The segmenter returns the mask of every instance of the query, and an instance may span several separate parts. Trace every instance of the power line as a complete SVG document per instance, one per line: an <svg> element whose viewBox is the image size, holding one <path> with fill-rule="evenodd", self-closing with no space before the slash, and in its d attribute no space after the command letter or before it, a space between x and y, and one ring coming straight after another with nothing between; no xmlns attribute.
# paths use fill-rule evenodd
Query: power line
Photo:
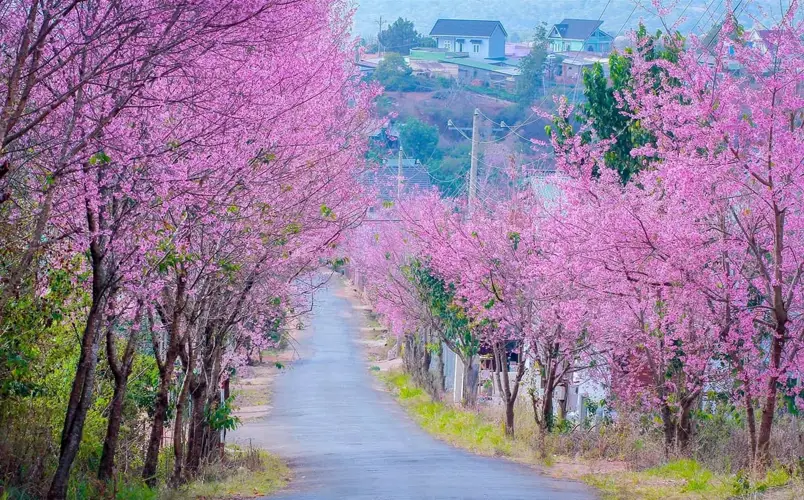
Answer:
<svg viewBox="0 0 804 500"><path fill-rule="evenodd" d="M622 31L628 23L633 15L641 4L641 1L636 1L634 7L629 15L624 22L621 27L614 36L612 41L617 38ZM691 2L693 1L695 0L691 0Z"/></svg>
<svg viewBox="0 0 804 500"><path fill-rule="evenodd" d="M703 18L709 11L714 4L715 0L710 0L712 1L708 3L707 7L693 26L690 30L691 34L693 32ZM724 0L720 0L721 5L723 1ZM715 10L719 9L719 4L718 6Z"/></svg>

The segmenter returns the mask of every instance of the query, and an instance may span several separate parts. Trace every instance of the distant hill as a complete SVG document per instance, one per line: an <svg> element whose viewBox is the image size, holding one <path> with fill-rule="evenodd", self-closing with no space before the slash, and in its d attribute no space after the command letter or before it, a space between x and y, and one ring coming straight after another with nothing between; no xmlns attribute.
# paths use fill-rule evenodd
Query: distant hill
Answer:
<svg viewBox="0 0 804 500"><path fill-rule="evenodd" d="M661 24L650 0L641 0L641 6L634 10L635 2L631 0L611 0L606 8L607 0L465 0L458 2L443 0L357 0L358 6L355 19L354 33L366 37L375 36L378 31L378 20L381 15L385 26L401 16L413 21L418 31L427 34L437 18L489 19L501 21L509 34L519 36L525 39L531 36L534 28L543 21L551 25L566 17L596 19L602 17L604 30L614 35L636 27L641 18L650 29L660 28ZM695 26L694 33L704 33L715 23L722 20L727 0L676 0L677 5L666 18L674 22L682 13L687 20L680 26L683 33L689 32ZM780 14L780 2L776 0L743 0L745 4L740 4L740 0L733 0L742 23L749 28L755 24L751 16L778 19ZM786 8L790 0L781 0Z"/></svg>

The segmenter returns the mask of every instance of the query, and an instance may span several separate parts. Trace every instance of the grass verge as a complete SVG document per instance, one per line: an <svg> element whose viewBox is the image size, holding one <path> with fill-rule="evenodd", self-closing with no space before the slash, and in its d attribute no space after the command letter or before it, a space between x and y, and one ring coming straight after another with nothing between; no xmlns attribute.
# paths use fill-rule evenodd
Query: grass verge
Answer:
<svg viewBox="0 0 804 500"><path fill-rule="evenodd" d="M580 480L599 490L604 499L646 499L651 500L753 498L791 499L798 498L800 478L792 478L784 468L774 468L760 479L743 474L723 474L710 471L694 460L675 460L659 466L639 471L616 471L591 474L575 472L563 463L552 467L554 459L540 460L525 438L510 438L505 435L501 424L497 425L481 414L461 409L433 400L404 373L396 371L377 374L418 424L430 434L454 445L482 455L505 457L521 463L542 466L545 473L566 479Z"/></svg>
<svg viewBox="0 0 804 500"><path fill-rule="evenodd" d="M649 500L682 499L723 499L741 497L758 498L790 483L791 477L784 469L778 468L768 471L764 477L754 480L743 474L717 474L703 467L696 460L683 459L669 462L665 465L636 472L621 472L612 474L583 476L583 480L601 491L605 499L645 499ZM778 490L776 494L784 494L784 491Z"/></svg>
<svg viewBox="0 0 804 500"><path fill-rule="evenodd" d="M177 490L167 490L159 498L165 500L181 500L202 499L206 500L254 498L271 494L285 487L290 479L290 470L281 459L262 450L243 450L235 446L227 450L226 466L215 465L202 473L200 478Z"/></svg>
<svg viewBox="0 0 804 500"><path fill-rule="evenodd" d="M537 463L537 458L533 450L523 443L509 438L505 436L502 426L493 424L477 413L453 407L438 401L434 401L420 388L413 383L409 375L396 371L378 374L402 405L412 416L420 426L433 435L454 445L482 455L493 456L503 456L525 463Z"/></svg>

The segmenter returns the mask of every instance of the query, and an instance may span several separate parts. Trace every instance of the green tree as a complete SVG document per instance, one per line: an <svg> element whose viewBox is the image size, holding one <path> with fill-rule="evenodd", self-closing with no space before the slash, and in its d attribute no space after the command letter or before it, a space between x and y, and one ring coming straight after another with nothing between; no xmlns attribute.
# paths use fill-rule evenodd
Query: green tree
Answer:
<svg viewBox="0 0 804 500"><path fill-rule="evenodd" d="M442 154L436 155L441 157L428 162L428 171L434 185L436 185L443 196L452 197L459 195L462 191L467 179L467 174L469 169L471 146L468 142L459 143Z"/></svg>
<svg viewBox="0 0 804 500"><path fill-rule="evenodd" d="M395 22L379 33L378 39L383 50L390 51L406 55L410 53L410 49L419 45L422 37L415 29L413 22L399 17Z"/></svg>
<svg viewBox="0 0 804 500"><path fill-rule="evenodd" d="M412 70L402 55L395 53L388 53L378 65L373 74L373 79L382 85L388 90L395 91L411 91L417 88L416 82L412 75Z"/></svg>
<svg viewBox="0 0 804 500"><path fill-rule="evenodd" d="M639 123L630 118L630 110L625 102L619 102L616 96L627 94L633 89L630 54L632 49L627 49L625 54L613 53L610 57L610 74L607 78L601 65L597 63L590 69L585 70L583 75L584 91L586 102L581 109L582 119L590 123L596 136L601 139L617 138L615 142L605 156L606 166L617 171L623 183L627 183L632 176L639 170L645 158L630 155L633 149L650 143L654 140L653 136L640 127ZM663 36L660 30L654 35L649 34L643 24L637 31L638 45L646 53L648 60L662 59L672 61L677 60L683 41L679 35ZM656 67L655 71L657 79L662 70ZM660 39L665 43L659 44Z"/></svg>
<svg viewBox="0 0 804 500"><path fill-rule="evenodd" d="M400 142L407 156L417 159L422 162L426 162L437 154L437 149L439 138L438 128L427 124L417 119L413 118L406 121L403 125L400 132Z"/></svg>
<svg viewBox="0 0 804 500"><path fill-rule="evenodd" d="M520 105L526 106L531 104L538 94L540 86L542 85L542 77L543 65L547 54L548 36L547 24L543 22L536 29L531 50L520 62L521 75L517 81L516 92L517 100Z"/></svg>
<svg viewBox="0 0 804 500"><path fill-rule="evenodd" d="M420 41L418 46L420 47L427 48L432 48L437 47L437 42L434 38L428 37L422 37Z"/></svg>
<svg viewBox="0 0 804 500"><path fill-rule="evenodd" d="M472 368L475 357L479 354L480 344L475 328L482 328L482 322L478 323L468 312L456 295L454 284L446 282L435 274L425 262L415 260L403 270L408 280L415 288L421 301L429 310L434 322L433 326L438 336L458 357L466 368L463 373L463 404L469 406L475 405L478 371Z"/></svg>

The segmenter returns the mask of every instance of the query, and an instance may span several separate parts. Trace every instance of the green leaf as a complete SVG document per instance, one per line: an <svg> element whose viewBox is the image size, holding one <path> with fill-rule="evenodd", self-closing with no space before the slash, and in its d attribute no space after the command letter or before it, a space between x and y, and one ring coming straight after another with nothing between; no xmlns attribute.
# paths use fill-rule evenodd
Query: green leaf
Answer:
<svg viewBox="0 0 804 500"><path fill-rule="evenodd" d="M111 162L111 158L103 151L99 151L90 157L89 162L90 165L93 166L99 163L102 164L107 164Z"/></svg>

